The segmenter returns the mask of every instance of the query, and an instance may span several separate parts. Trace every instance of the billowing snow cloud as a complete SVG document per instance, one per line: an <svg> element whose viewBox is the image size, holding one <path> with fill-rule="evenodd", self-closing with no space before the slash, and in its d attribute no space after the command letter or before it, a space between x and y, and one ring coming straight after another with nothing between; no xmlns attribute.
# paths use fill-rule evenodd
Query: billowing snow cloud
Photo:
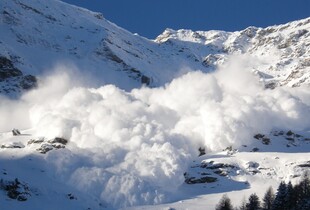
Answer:
<svg viewBox="0 0 310 210"><path fill-rule="evenodd" d="M30 107L29 112L30 127L34 128L37 136L43 136L47 138L62 137L70 140L70 151L64 152L55 151L48 154L47 160L55 166L57 173L71 184L81 190L90 192L100 197L104 201L117 207L124 206L161 203L167 201L167 194L173 192L184 182L183 174L192 158L198 156L198 147L205 147L208 152L219 151L229 146L236 148L244 144L251 144L253 134L259 132L267 132L279 128L283 129L304 130L310 128L310 106L309 102L310 92L306 89L294 89L278 88L274 90L264 89L258 78L247 68L246 62L239 58L235 58L234 62L213 73L208 74L197 71L187 73L168 84L164 87L135 89L130 92L126 92L112 85L107 85L96 89L80 87L71 84L72 76L63 73L47 78L41 88L28 94L23 97L24 102Z"/></svg>

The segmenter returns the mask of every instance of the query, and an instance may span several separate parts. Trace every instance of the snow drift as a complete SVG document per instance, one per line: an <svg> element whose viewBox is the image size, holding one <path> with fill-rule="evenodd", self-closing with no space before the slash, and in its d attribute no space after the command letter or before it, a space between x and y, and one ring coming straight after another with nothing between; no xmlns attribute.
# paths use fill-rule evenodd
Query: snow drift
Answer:
<svg viewBox="0 0 310 210"><path fill-rule="evenodd" d="M229 146L237 148L245 144L251 144L253 134L260 132L267 132L279 128L284 129L305 130L310 128L309 120L310 116L309 90L300 88L293 91L287 88L264 89L257 76L247 69L247 59L240 57L233 57L230 62L214 73L206 74L199 71L191 71L175 79L164 87L154 88L144 87L127 92L120 89L113 85L104 86L96 89L84 87L75 81L74 74L66 72L64 68L59 72L42 80L41 87L23 96L20 101L1 103L0 113L7 113L7 104L22 111L22 116L13 114L6 117L19 126L33 128L35 135L46 138L63 137L70 140L70 149L65 152L54 151L47 154L46 160L56 169L55 173L62 179L78 189L89 192L99 197L105 202L115 207L149 204L156 204L173 200L177 195L177 189L184 181L183 174L191 160L198 156L198 147L205 147L208 152L219 151ZM1 123L1 131L7 129L7 125ZM22 117L24 121L23 125L19 124Z"/></svg>

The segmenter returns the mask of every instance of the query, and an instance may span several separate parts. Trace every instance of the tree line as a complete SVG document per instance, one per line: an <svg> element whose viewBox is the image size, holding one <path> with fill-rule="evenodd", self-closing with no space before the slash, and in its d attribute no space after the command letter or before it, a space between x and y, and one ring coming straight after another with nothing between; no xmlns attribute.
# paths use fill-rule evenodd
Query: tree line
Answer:
<svg viewBox="0 0 310 210"><path fill-rule="evenodd" d="M251 194L248 199L243 201L239 207L234 208L229 197L225 193L217 205L215 210L310 210L310 178L308 173L305 173L302 178L300 182L294 186L292 184L290 180L287 184L283 180L278 187L275 194L272 187L268 188L261 201L256 193Z"/></svg>

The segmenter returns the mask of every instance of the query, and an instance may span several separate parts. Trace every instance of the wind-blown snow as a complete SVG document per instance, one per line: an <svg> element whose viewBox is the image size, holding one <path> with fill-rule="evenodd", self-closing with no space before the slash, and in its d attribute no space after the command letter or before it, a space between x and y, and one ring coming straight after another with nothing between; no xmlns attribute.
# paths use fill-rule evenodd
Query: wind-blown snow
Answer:
<svg viewBox="0 0 310 210"><path fill-rule="evenodd" d="M214 73L208 74L198 71L190 72L174 80L163 87L153 88L144 87L127 92L120 89L113 85L104 86L97 89L89 88L70 82L75 80L73 73L58 73L43 80L40 88L25 95L17 102L7 101L1 103L0 113L9 114L6 107L8 103L19 110L29 110L29 116L25 116L25 112L17 116L11 112L11 116L6 116L11 120L11 124L19 122L22 117L24 122L23 127L27 125L32 128L35 135L47 138L62 137L69 139L69 151L48 153L46 159L49 163L55 167L55 172L63 181L67 181L73 186L82 191L91 193L110 205L118 207L146 204L157 204L173 200L178 197L177 189L184 181L183 175L193 158L197 157L199 147L204 147L209 151L220 151L229 146L237 148L244 144L250 145L253 134L260 132L265 133L277 128L301 131L309 129L310 107L309 102L310 94L309 90L300 88L293 91L280 87L274 90L264 89L257 76L247 69L246 59L242 57L233 57L229 63ZM1 124L1 131L8 130L8 125Z"/></svg>

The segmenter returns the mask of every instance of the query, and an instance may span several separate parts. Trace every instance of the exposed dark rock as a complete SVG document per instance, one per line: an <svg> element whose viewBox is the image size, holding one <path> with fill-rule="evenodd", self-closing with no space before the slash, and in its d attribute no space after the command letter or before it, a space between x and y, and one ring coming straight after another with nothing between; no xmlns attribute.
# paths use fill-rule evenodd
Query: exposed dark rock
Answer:
<svg viewBox="0 0 310 210"><path fill-rule="evenodd" d="M12 131L13 136L17 136L21 134L19 130L14 128Z"/></svg>
<svg viewBox="0 0 310 210"><path fill-rule="evenodd" d="M255 139L259 139L258 140L264 137L266 135L260 134L256 134L253 136Z"/></svg>
<svg viewBox="0 0 310 210"><path fill-rule="evenodd" d="M205 149L206 148L199 147L198 152L199 150L199 156L205 155L206 154Z"/></svg>
<svg viewBox="0 0 310 210"><path fill-rule="evenodd" d="M15 142L7 144L2 144L1 147L2 149L7 148L24 148L25 147L22 143L18 142Z"/></svg>
<svg viewBox="0 0 310 210"><path fill-rule="evenodd" d="M214 68L216 67L216 63L220 58L220 56L218 55L211 54L207 56L206 56L202 63L202 65L208 68Z"/></svg>
<svg viewBox="0 0 310 210"><path fill-rule="evenodd" d="M218 169L220 170L215 170L214 173L219 175L222 176L227 176L228 174L228 172L224 170L222 170Z"/></svg>
<svg viewBox="0 0 310 210"><path fill-rule="evenodd" d="M116 55L109 49L109 51L106 51L106 57L111 60L117 63L126 65L124 61Z"/></svg>
<svg viewBox="0 0 310 210"><path fill-rule="evenodd" d="M247 169L250 174L254 175L258 173L261 173L259 169L258 170L259 164L259 163L252 161L249 162L245 165L247 165Z"/></svg>
<svg viewBox="0 0 310 210"><path fill-rule="evenodd" d="M15 68L12 62L12 61L5 57L1 56L0 57L0 81L2 81L9 78L14 77L22 76L22 72L19 69Z"/></svg>
<svg viewBox="0 0 310 210"><path fill-rule="evenodd" d="M249 27L245 29L246 30L241 31L241 35L245 35L249 37L250 38L256 37L255 36L258 29L254 27Z"/></svg>
<svg viewBox="0 0 310 210"><path fill-rule="evenodd" d="M210 164L212 165L210 166L205 167L208 169L217 169L225 167L225 164L223 163L218 163L214 164Z"/></svg>
<svg viewBox="0 0 310 210"><path fill-rule="evenodd" d="M144 75L142 75L141 78L141 83L143 84L150 85L151 81L151 78L148 77Z"/></svg>
<svg viewBox="0 0 310 210"><path fill-rule="evenodd" d="M2 89L0 89L0 93L2 92L6 93L15 92L20 92L23 90L28 90L37 87L37 80L35 76L29 75L24 76L21 70L20 70L14 66L13 62L9 59L3 56L0 56L0 82L9 82L10 85L7 87L2 87Z"/></svg>
<svg viewBox="0 0 310 210"><path fill-rule="evenodd" d="M28 184L22 183L16 178L14 181L5 181L1 179L0 182L0 189L6 191L8 197L19 201L26 201L30 195L30 191L27 185Z"/></svg>
<svg viewBox="0 0 310 210"><path fill-rule="evenodd" d="M42 138L38 138L40 139L32 139L27 142L28 145L33 144L38 144L44 142L44 139Z"/></svg>
<svg viewBox="0 0 310 210"><path fill-rule="evenodd" d="M37 81L36 77L35 77L31 75L27 75L25 76L24 76L20 83L20 87L25 90L27 90L37 87Z"/></svg>
<svg viewBox="0 0 310 210"><path fill-rule="evenodd" d="M64 139L65 138L56 137L55 138L48 141L48 143L53 143L51 144L55 143L59 143L65 145L68 143L68 140Z"/></svg>
<svg viewBox="0 0 310 210"><path fill-rule="evenodd" d="M200 173L202 176L211 175L211 173L201 172L203 173Z"/></svg>
<svg viewBox="0 0 310 210"><path fill-rule="evenodd" d="M270 138L266 137L262 138L262 143L266 145L269 145L271 141Z"/></svg>
<svg viewBox="0 0 310 210"><path fill-rule="evenodd" d="M217 180L217 178L209 176L205 176L203 177L198 178L194 177L186 178L185 181L185 183L190 184L206 183L210 183L218 181Z"/></svg>
<svg viewBox="0 0 310 210"><path fill-rule="evenodd" d="M310 167L310 161L308 161L305 163L297 165L299 167L305 168Z"/></svg>
<svg viewBox="0 0 310 210"><path fill-rule="evenodd" d="M40 148L36 149L38 151L43 154L45 154L50 151L53 150L53 146L49 144L42 144Z"/></svg>
<svg viewBox="0 0 310 210"><path fill-rule="evenodd" d="M288 136L292 136L294 133L290 130L285 134Z"/></svg>
<svg viewBox="0 0 310 210"><path fill-rule="evenodd" d="M301 164L297 166L301 167L310 167L310 163L306 163L308 164Z"/></svg>
<svg viewBox="0 0 310 210"><path fill-rule="evenodd" d="M227 155L232 155L238 152L238 150L237 149L233 149L233 147L231 146L226 147L223 151L227 151Z"/></svg>
<svg viewBox="0 0 310 210"><path fill-rule="evenodd" d="M19 3L22 7L23 9L28 10L29 10L44 17L51 21L57 21L56 18L52 17L51 15L47 15L37 9L27 5L20 2Z"/></svg>
<svg viewBox="0 0 310 210"><path fill-rule="evenodd" d="M19 19L14 16L14 15L9 12L5 10L3 10L2 15L4 24L5 23L11 25L19 25L17 24L21 21Z"/></svg>
<svg viewBox="0 0 310 210"><path fill-rule="evenodd" d="M251 152L255 152L259 151L259 148L256 147L252 149Z"/></svg>
<svg viewBox="0 0 310 210"><path fill-rule="evenodd" d="M101 20L105 19L104 18L102 13L97 13L94 15L97 19Z"/></svg>
<svg viewBox="0 0 310 210"><path fill-rule="evenodd" d="M214 161L209 161L211 162L202 162L200 166L200 168L204 168L213 170L215 169L230 168L235 168L236 166L225 163L214 163Z"/></svg>
<svg viewBox="0 0 310 210"><path fill-rule="evenodd" d="M268 89L275 89L276 88L278 84L275 82L270 82L266 84L265 83L265 88Z"/></svg>
<svg viewBox="0 0 310 210"><path fill-rule="evenodd" d="M65 148L65 145L58 143L54 144L51 145L56 149L60 149Z"/></svg>
<svg viewBox="0 0 310 210"><path fill-rule="evenodd" d="M228 168L235 168L235 166L228 164L221 163L217 163L210 166L205 167L208 169L215 169L226 168L230 167Z"/></svg>
<svg viewBox="0 0 310 210"><path fill-rule="evenodd" d="M259 167L259 163L251 161L246 164L248 167L249 168L258 168Z"/></svg>
<svg viewBox="0 0 310 210"><path fill-rule="evenodd" d="M75 197L72 193L68 193L70 194L67 194L68 199L73 200L77 200L76 195Z"/></svg>

